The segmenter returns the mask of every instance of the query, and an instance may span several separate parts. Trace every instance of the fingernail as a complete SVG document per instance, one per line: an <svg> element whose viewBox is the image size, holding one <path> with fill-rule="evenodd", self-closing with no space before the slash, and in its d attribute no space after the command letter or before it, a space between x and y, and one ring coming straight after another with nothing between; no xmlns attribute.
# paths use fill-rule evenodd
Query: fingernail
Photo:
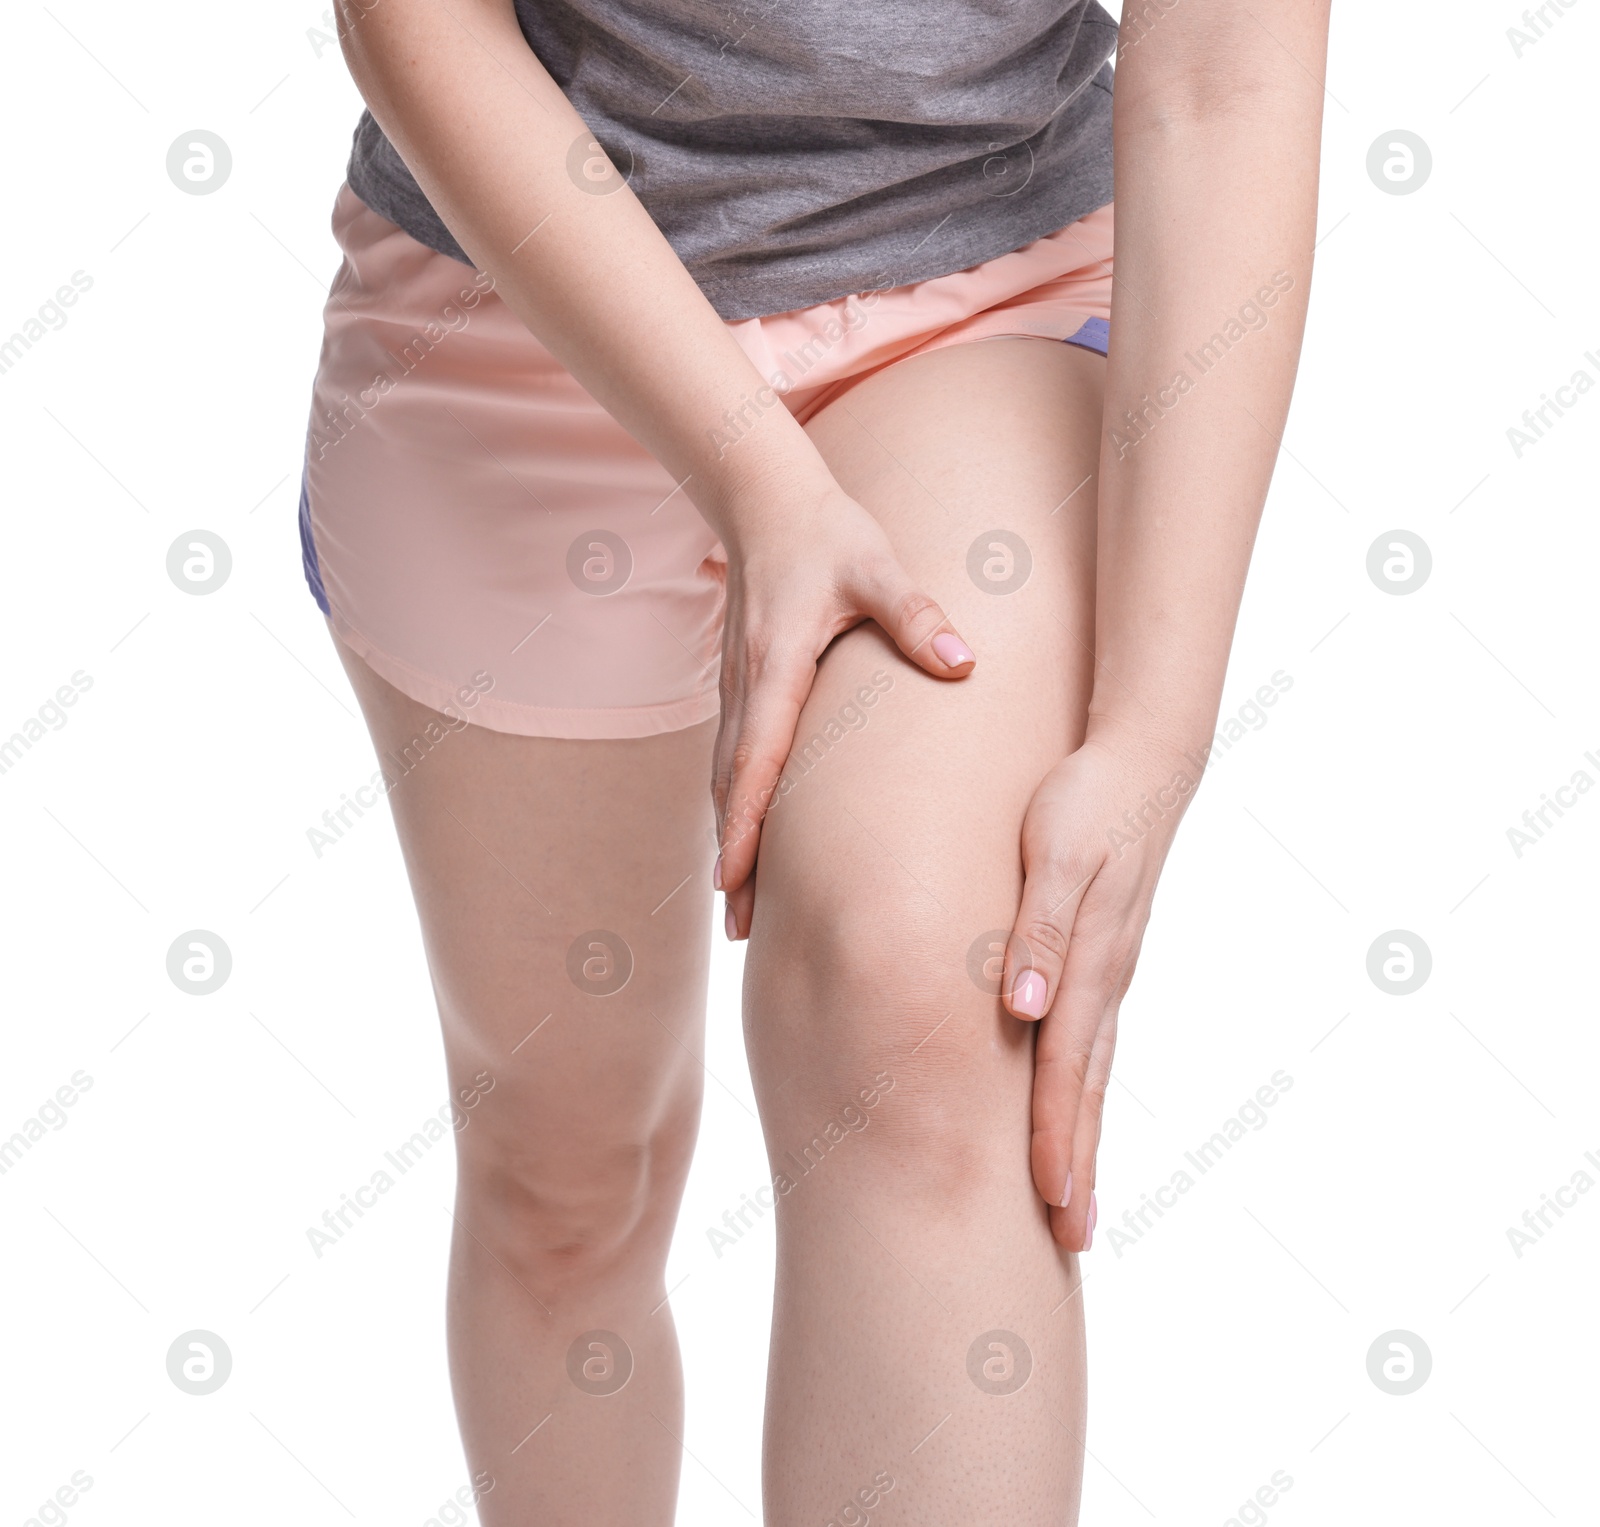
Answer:
<svg viewBox="0 0 1600 1527"><path fill-rule="evenodd" d="M954 667L975 662L975 654L957 637L950 633L941 633L934 637L931 644L934 652L947 666Z"/></svg>
<svg viewBox="0 0 1600 1527"><path fill-rule="evenodd" d="M1060 1205L1063 1209L1067 1208L1071 1200L1072 1186L1072 1175L1070 1170L1066 1173L1065 1184L1060 1201Z"/></svg>
<svg viewBox="0 0 1600 1527"><path fill-rule="evenodd" d="M1013 989L1012 1000L1013 1009L1016 1013L1034 1018L1043 1018L1046 983L1036 971L1028 970L1019 978Z"/></svg>
<svg viewBox="0 0 1600 1527"><path fill-rule="evenodd" d="M738 936L737 929L737 921L732 906L727 906L725 913L725 928L726 936L729 941L737 941Z"/></svg>
<svg viewBox="0 0 1600 1527"><path fill-rule="evenodd" d="M1085 1249L1087 1250L1092 1243L1094 1229L1097 1219L1097 1197L1092 1189L1086 1223L1086 1236Z"/></svg>
<svg viewBox="0 0 1600 1527"><path fill-rule="evenodd" d="M713 871L713 885L715 890L719 891L723 890L722 859L720 852L715 861Z"/></svg>
<svg viewBox="0 0 1600 1527"><path fill-rule="evenodd" d="M1093 1224L1090 1220L1086 1225L1084 1245L1084 1252L1088 1252L1092 1248L1093 1236Z"/></svg>

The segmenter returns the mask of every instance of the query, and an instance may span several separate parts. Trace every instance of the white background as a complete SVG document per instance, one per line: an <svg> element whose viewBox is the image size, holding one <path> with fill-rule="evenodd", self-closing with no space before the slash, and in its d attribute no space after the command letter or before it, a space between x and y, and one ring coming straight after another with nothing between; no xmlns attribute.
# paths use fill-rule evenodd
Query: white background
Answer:
<svg viewBox="0 0 1600 1527"><path fill-rule="evenodd" d="M1597 792L1517 858L1506 830L1600 751L1595 685L1595 393L1518 459L1505 432L1580 367L1599 380L1592 68L1600 11L1579 3L1517 57L1512 4L1336 7L1318 265L1300 384L1240 624L1223 714L1282 669L1293 687L1212 772L1178 839L1124 1019L1086 1288L1094 1390L1084 1523L1221 1523L1278 1469L1293 1476L1272 1523L1594 1521L1597 1192L1517 1257L1506 1230L1600 1151L1592 970ZM0 1385L0 1523L21 1523L78 1469L93 1476L72 1523L423 1523L466 1479L446 1387L441 1311L452 1172L441 1151L320 1261L304 1232L444 1101L441 1044L393 830L380 812L316 860L305 830L373 771L370 747L301 574L293 511L323 292L337 261L327 222L359 104L336 50L313 46L319 7L52 2L8 12L2 336L81 269L93 288L0 382L5 514L3 737L81 669L94 685L0 781L8 955L0 1137L21 1126L77 1070L94 1084L0 1182L6 1297ZM690 1414L681 1521L713 1527L758 1519L758 1439L772 1255L770 1224L717 1259L704 1231L765 1175L737 1022L740 952L717 946L704 1133L668 1278L686 1351ZM1254 1132L1142 1239L1114 1245L1111 1228L1280 1067L1294 1084ZM180 994L164 971L172 939L200 927L227 940L235 970L215 996ZM180 195L164 171L169 144L198 126L227 141L235 167L216 195ZM212 1396L180 1393L164 1370L172 1339L200 1327L226 1339L235 1371ZM166 576L167 547L197 527L227 541L234 571L217 594L190 597ZM1421 135L1435 167L1412 195L1384 195L1366 173L1368 146L1395 127ZM1372 940L1400 928L1426 941L1433 974L1414 995L1380 992L1365 970ZM1434 1368L1416 1393L1388 1395L1367 1376L1373 1339L1398 1328L1423 1338ZM1428 583L1397 597L1368 578L1368 546L1399 527L1432 549Z"/></svg>

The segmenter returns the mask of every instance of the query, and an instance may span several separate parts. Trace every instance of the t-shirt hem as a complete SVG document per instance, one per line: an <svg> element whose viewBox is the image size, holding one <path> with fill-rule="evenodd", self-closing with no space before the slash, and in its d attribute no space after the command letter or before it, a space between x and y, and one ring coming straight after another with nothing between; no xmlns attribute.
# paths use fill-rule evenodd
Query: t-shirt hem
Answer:
<svg viewBox="0 0 1600 1527"><path fill-rule="evenodd" d="M867 291L896 289L955 274L1009 254L1066 227L1113 202L1113 187L1109 181L1092 193L1065 199L1059 205L1047 205L1035 217L1007 226L998 237L971 239L937 258L895 269L893 282L863 285L841 284L841 277L811 283L789 279L766 281L745 274L725 284L699 277L696 282L723 320L733 322L798 311Z"/></svg>
<svg viewBox="0 0 1600 1527"><path fill-rule="evenodd" d="M1114 202L1113 185L1109 178L1089 194L1072 197L1057 205L1048 204L1034 217L1005 229L1001 238L973 239L940 257L896 271L895 288L954 274L1008 254L1073 223ZM865 291L891 289L882 286L841 284L839 279L808 283L790 279L766 281L745 274L724 283L697 277L697 284L723 320L734 322L803 310ZM422 227L405 209L385 205L387 198L367 185L354 158L346 176L351 190L365 205L429 248L474 269L474 263L442 225Z"/></svg>

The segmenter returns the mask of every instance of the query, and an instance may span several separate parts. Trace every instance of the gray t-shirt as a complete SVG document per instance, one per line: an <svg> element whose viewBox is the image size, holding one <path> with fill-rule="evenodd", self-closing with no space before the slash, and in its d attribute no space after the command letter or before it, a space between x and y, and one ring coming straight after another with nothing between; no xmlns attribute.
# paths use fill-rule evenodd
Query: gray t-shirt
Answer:
<svg viewBox="0 0 1600 1527"><path fill-rule="evenodd" d="M946 275L1020 247L1112 201L1111 65L1117 25L1095 0L749 0L728 8L698 0L514 0L522 31L723 319L738 319L798 309L847 295ZM369 112L357 127L348 173L351 187L367 205L437 251L469 262ZM580 139L568 161L576 180L592 146Z"/></svg>

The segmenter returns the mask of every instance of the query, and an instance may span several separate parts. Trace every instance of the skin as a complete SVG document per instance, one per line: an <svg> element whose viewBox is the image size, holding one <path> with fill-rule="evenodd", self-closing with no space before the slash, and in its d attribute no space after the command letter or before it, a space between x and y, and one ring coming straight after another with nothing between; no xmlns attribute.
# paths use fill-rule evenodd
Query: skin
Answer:
<svg viewBox="0 0 1600 1527"><path fill-rule="evenodd" d="M439 1003L452 1096L486 1071L491 1079L457 1138L458 1188L449 1272L448 1333L452 1385L469 1462L496 1482L478 1505L484 1527L582 1523L671 1523L683 1437L681 1368L663 1271L699 1118L710 917L711 810L704 787L715 727L708 723L653 738L587 742L519 737L469 725L454 732L389 792ZM336 642L379 752L404 746L440 716L387 684L343 644ZM567 976L566 953L578 934L599 927L617 930L633 952L634 977L605 999L580 991ZM595 1329L621 1333L631 1350L635 1373L617 1394L594 1398L568 1380L567 1355L575 1339Z"/></svg>
<svg viewBox="0 0 1600 1527"><path fill-rule="evenodd" d="M1028 883L1006 958L1008 1005L1021 1016L1048 1015L1039 1035L1033 1114L1034 1180L1050 1211L1057 1241L1078 1250L1090 1240L1095 1160L1120 1002L1130 983L1159 874L1192 788L1128 847L1112 843L1125 811L1185 777L1197 785L1211 737L1248 563L1292 392L1312 271L1328 0L1283 0L1276 4L1179 5L1136 34L1125 16L1116 90L1117 272L1100 462L1095 637L1096 676L1084 745L1051 768L1030 802L1020 842ZM1203 375L1189 357L1281 271L1289 283L1255 329ZM1126 446L1124 419L1181 372L1193 385L1144 437ZM1030 993L1029 970L1042 979L1043 997L1024 1003Z"/></svg>
<svg viewBox="0 0 1600 1527"><path fill-rule="evenodd" d="M878 518L912 576L952 591L952 604L985 658L954 691L908 668L874 626L848 632L825 655L801 720L801 744L855 703L867 719L794 780L766 821L745 972L745 1037L773 1169L794 1181L779 1199L777 1281L766 1422L766 1522L787 1526L827 1522L880 1469L894 1477L889 1521L1047 1524L1073 1520L1080 1487L1085 1406L1083 1321L1076 1257L1054 1243L1027 1162L1034 1028L1004 1011L994 959L1021 901L1018 834L1039 777L1083 740L1092 681L1094 498L1071 492L1095 467L1104 365L1098 356L1045 340L1007 339L938 351L872 378L808 427L841 483ZM1034 563L1024 587L1004 597L977 591L966 575L967 548L999 524L1026 541ZM1012 1395L982 1391L968 1374L973 1342L996 1330L1016 1337L979 1360L1032 1364L1027 1383ZM823 1153L813 1143L832 1118L848 1132ZM879 672L893 683L869 709L859 699Z"/></svg>
<svg viewBox="0 0 1600 1527"><path fill-rule="evenodd" d="M1160 871L1209 744L1251 547L1292 388L1311 273L1327 0L1218 0L1125 18L1116 89L1118 276L1110 362L1040 340L997 340L922 356L869 379L802 428L777 407L723 460L710 431L761 382L633 196L583 194L565 169L583 125L525 45L505 0L385 0L344 10L343 45L363 94L457 238L531 330L676 476L730 553L720 725L626 743L554 742L465 729L392 794L440 996L453 1082L503 1075L460 1138L461 1197L451 1283L452 1368L469 1460L500 1481L479 1507L486 1524L671 1521L681 1426L676 1356L660 1277L697 1116L707 891L680 890L657 925L648 909L686 874L717 877L730 936L748 937L746 1036L775 1174L847 1105L862 1118L777 1198L780 1259L768 1412L767 1520L779 1527L826 1520L887 1470L907 1519L1072 1523L1081 1471L1084 1365L1076 1254L1093 1243L1095 1156L1116 1027ZM623 932L637 963L598 1021L565 972L569 941L595 926ZM1016 528L1035 556L1029 583L1004 599L974 591L965 548L996 524ZM622 1334L634 1356L633 1381L600 1399L567 1380L572 1340L599 1329ZM785 761L880 672L893 678L867 720L809 772ZM971 1343L1002 1330L1032 1354L1029 1383L995 1395L968 1376ZM429 715L345 655L380 748ZM1205 373L1190 357L1250 302L1258 322ZM1153 395L1177 398L1143 429L1126 423ZM977 1373L1004 1372L1017 1353L980 1349ZM708 866L708 811L722 856ZM550 1025L510 1054L545 1011Z"/></svg>

